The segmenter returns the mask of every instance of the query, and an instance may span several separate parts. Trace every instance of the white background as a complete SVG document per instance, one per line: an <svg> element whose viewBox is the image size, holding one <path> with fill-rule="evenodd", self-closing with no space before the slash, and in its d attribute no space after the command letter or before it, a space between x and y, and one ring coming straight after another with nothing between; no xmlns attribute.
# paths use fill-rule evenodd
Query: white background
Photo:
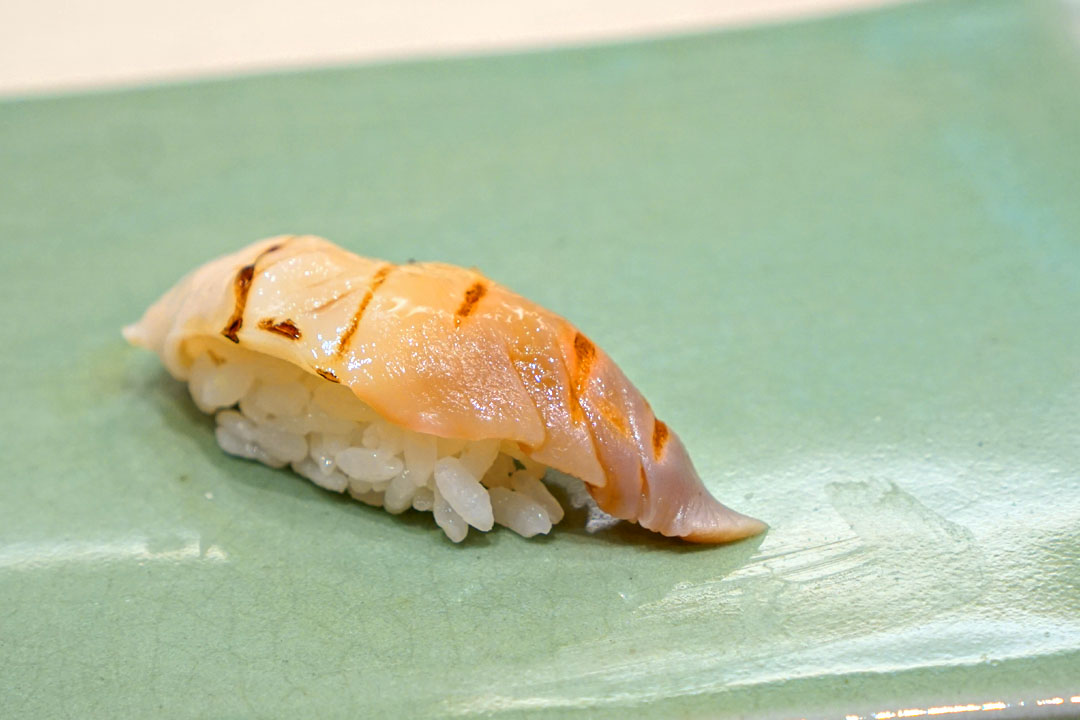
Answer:
<svg viewBox="0 0 1080 720"><path fill-rule="evenodd" d="M0 0L0 95L22 95L279 69L407 57L471 53L583 43L758 23L825 14L884 4L891 0L523 0L262 0L175 0L169 3L152 0Z"/></svg>

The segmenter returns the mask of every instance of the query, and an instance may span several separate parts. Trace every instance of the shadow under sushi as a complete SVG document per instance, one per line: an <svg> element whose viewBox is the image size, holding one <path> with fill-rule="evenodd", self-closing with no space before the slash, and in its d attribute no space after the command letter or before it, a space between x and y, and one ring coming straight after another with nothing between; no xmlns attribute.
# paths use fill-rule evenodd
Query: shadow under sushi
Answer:
<svg viewBox="0 0 1080 720"><path fill-rule="evenodd" d="M257 462L235 457L224 452L215 439L215 421L213 416L205 414L196 407L188 392L186 385L177 381L162 370L144 381L145 395L153 400L164 421L171 431L186 438L199 450L204 459L232 482L236 481L263 492L267 490L299 500L313 500L316 496L311 490L321 490L298 476L289 468L272 468ZM335 495L324 491L328 495Z"/></svg>

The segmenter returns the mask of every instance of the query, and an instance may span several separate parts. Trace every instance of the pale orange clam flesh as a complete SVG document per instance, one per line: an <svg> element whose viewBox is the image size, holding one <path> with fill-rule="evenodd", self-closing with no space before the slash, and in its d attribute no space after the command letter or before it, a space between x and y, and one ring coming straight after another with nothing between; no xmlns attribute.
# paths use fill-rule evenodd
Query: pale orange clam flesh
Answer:
<svg viewBox="0 0 1080 720"><path fill-rule="evenodd" d="M393 264L356 255L315 236L285 236L264 240L205 264L185 277L124 332L129 341L158 353L171 375L186 380L193 359L190 347L225 341L288 362L330 382L342 384L387 419L410 430L465 440L499 439L513 442L531 459L583 480L601 510L662 534L700 543L725 543L761 533L766 525L721 505L704 487L679 437L654 415L648 403L607 355L565 319L512 292L475 271L440 263Z"/></svg>

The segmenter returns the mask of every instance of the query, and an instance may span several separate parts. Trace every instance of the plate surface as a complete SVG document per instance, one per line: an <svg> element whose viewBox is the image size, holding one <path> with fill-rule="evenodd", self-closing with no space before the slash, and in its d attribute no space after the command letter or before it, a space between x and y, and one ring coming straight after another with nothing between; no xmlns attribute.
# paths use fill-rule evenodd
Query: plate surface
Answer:
<svg viewBox="0 0 1080 720"><path fill-rule="evenodd" d="M2 358L4 479L0 496L0 701L6 717L474 717L675 717L844 715L948 705L984 716L1080 709L1080 613L1080 66L1075 17L1055 3L938 2L820 22L593 49L335 70L0 105L0 294L9 310ZM211 426L149 354L126 347L118 332L190 267L260 237L283 232L319 233L364 255L468 264L572 319L614 357L686 443L709 487L723 500L772 524L767 537L722 548L688 548L624 526L589 534L579 512L549 538L528 541L502 530L452 546L427 516L393 517L329 494L290 474L227 457L216 448Z"/></svg>

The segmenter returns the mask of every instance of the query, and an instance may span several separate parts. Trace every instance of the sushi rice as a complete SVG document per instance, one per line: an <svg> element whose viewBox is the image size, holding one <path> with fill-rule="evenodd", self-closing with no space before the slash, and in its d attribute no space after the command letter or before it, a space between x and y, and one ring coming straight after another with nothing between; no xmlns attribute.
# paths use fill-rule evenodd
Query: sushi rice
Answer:
<svg viewBox="0 0 1080 720"><path fill-rule="evenodd" d="M336 492L347 492L355 499L397 515L409 509L433 513L435 522L453 542L461 542L471 527L486 532L498 523L526 537L546 533L563 518L563 508L543 483L547 467L527 458L514 443L496 440L465 441L411 431L387 421L344 386L308 373L289 363L243 349L216 346L202 349L190 367L188 380L191 396L201 411L216 415L216 438L223 451L277 468L288 466L318 486Z"/></svg>

